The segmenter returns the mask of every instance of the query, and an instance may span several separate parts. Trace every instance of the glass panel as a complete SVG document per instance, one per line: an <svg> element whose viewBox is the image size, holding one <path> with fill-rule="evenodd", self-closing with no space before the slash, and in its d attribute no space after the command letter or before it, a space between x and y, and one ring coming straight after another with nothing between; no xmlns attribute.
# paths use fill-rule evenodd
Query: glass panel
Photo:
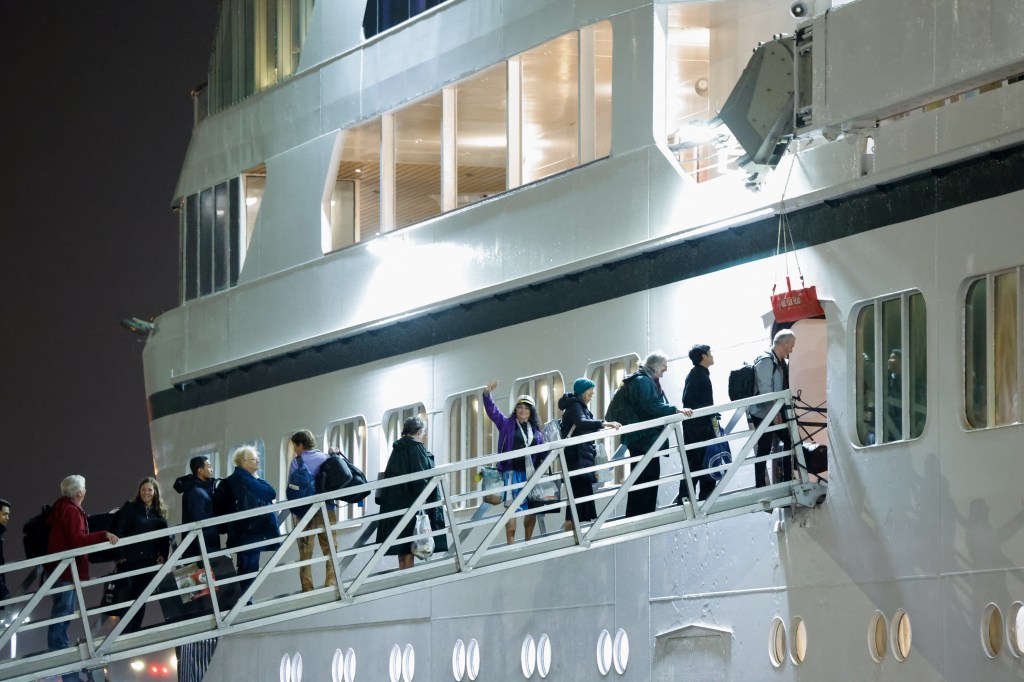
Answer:
<svg viewBox="0 0 1024 682"><path fill-rule="evenodd" d="M909 438L917 438L922 434L927 414L927 355L926 332L926 309L924 299L920 292L909 296L909 332L910 354L906 364L908 373L910 409L910 429Z"/></svg>
<svg viewBox="0 0 1024 682"><path fill-rule="evenodd" d="M595 41L596 51L595 55L596 79L595 85L596 111L596 131L597 135L596 154L597 158L609 156L611 149L612 109L612 75L613 53L613 34L611 22L602 21L595 28Z"/></svg>
<svg viewBox="0 0 1024 682"><path fill-rule="evenodd" d="M200 192L199 221L199 241L198 245L199 259L199 296L207 295L213 291L213 246L215 222L215 196L213 188Z"/></svg>
<svg viewBox="0 0 1024 682"><path fill-rule="evenodd" d="M402 228L439 214L441 210L440 190L441 170L440 138L441 134L442 104L441 92L395 113L395 162L396 184L395 203L396 209L395 228Z"/></svg>
<svg viewBox="0 0 1024 682"><path fill-rule="evenodd" d="M463 206L507 190L506 166L507 146L507 115L506 66L502 62L458 83L456 87L457 95L456 144L457 172L457 206Z"/></svg>
<svg viewBox="0 0 1024 682"><path fill-rule="evenodd" d="M237 284L242 259L245 253L240 243L240 209L241 205L240 194L241 178L234 178L229 181L229 191L228 204L229 208L228 223L228 234L226 252L226 257L229 263L229 287Z"/></svg>
<svg viewBox="0 0 1024 682"><path fill-rule="evenodd" d="M213 235L213 263L214 291L220 291L227 288L228 280L229 248L229 229L231 209L227 183L220 183L215 189L215 209Z"/></svg>
<svg viewBox="0 0 1024 682"><path fill-rule="evenodd" d="M355 243L356 190L357 180L336 180L330 203L330 222L332 233L332 251Z"/></svg>
<svg viewBox="0 0 1024 682"><path fill-rule="evenodd" d="M1017 271L1013 271L996 275L994 279L994 351L995 425L1013 424L1017 419L1018 412L1019 390L1017 379L1018 349L1018 317Z"/></svg>
<svg viewBox="0 0 1024 682"><path fill-rule="evenodd" d="M696 5L671 7L669 14L669 26L666 52L667 62L666 127L669 137L668 142L673 145L683 169L699 183L717 175L715 167L717 162L715 148L707 141L706 126L694 125L711 118L709 91L710 73L710 34L708 9Z"/></svg>
<svg viewBox="0 0 1024 682"><path fill-rule="evenodd" d="M184 300L194 300L198 295L199 229L200 212L199 207L199 194L194 194L186 198L184 218L185 222L183 240L183 258L184 262L183 273L183 290Z"/></svg>
<svg viewBox="0 0 1024 682"><path fill-rule="evenodd" d="M857 433L860 444L866 446L875 444L875 363L873 357L875 352L874 305L868 305L859 310L856 327L856 417Z"/></svg>
<svg viewBox="0 0 1024 682"><path fill-rule="evenodd" d="M353 182L357 201L353 217L353 241L357 242L375 236L380 230L380 168L381 124L378 120L343 131L343 149L337 177L339 181L347 180Z"/></svg>
<svg viewBox="0 0 1024 682"><path fill-rule="evenodd" d="M539 46L522 54L522 174L524 184L574 167L578 162L578 34L574 31Z"/></svg>
<svg viewBox="0 0 1024 682"><path fill-rule="evenodd" d="M986 351L987 345L986 318L987 282L985 278L975 281L968 289L965 305L965 328L964 332L965 346L965 415L969 426L973 428L984 428L988 426L987 409L987 369Z"/></svg>
<svg viewBox="0 0 1024 682"><path fill-rule="evenodd" d="M902 439L902 414L903 352L901 340L901 300L897 298L882 302L882 351L886 358L885 385L883 395L883 443Z"/></svg>
<svg viewBox="0 0 1024 682"><path fill-rule="evenodd" d="M260 77L260 89L268 87L276 83L278 78L278 0L262 0L261 4L265 7L265 19L262 26L263 68Z"/></svg>
<svg viewBox="0 0 1024 682"><path fill-rule="evenodd" d="M266 184L266 180L265 176L259 175L249 175L245 177L245 213L246 217L245 228L245 237L243 254L247 251L250 243L265 189Z"/></svg>

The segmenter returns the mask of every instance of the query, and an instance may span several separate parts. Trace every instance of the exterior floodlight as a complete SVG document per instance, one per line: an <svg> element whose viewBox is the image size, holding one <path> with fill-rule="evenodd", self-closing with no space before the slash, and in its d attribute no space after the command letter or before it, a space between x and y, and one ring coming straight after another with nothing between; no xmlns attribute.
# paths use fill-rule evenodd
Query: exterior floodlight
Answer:
<svg viewBox="0 0 1024 682"><path fill-rule="evenodd" d="M133 318L126 318L121 321L121 326L138 335L146 336L155 331L155 326L152 322L143 320L139 318L131 317Z"/></svg>

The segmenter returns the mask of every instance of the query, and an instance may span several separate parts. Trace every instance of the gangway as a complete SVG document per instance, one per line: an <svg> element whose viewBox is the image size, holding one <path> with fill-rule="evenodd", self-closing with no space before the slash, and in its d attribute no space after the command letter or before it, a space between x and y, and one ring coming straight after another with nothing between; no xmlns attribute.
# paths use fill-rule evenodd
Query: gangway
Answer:
<svg viewBox="0 0 1024 682"><path fill-rule="evenodd" d="M412 507L387 514L370 513L330 525L326 504L336 491L122 539L121 546L168 536L182 538L164 564L84 581L78 576L74 557L110 546L96 545L0 567L2 574L57 563L38 589L0 602L0 606L18 614L0 635L0 652L18 635L64 620L81 623L84 636L76 645L59 651L18 655L0 662L0 679L25 682L68 672L98 670L115 661L345 607L368 601L617 543L747 514L795 506L814 507L825 499L825 486L808 477L789 390L696 410L691 418L744 409L751 404L771 402L769 411L757 429L743 429L706 441L686 444L682 429L683 415L675 415L502 454L495 454L440 466L426 474L419 472L346 489L346 493L376 490L413 481L428 481ZM507 489L454 491L452 485L483 466L537 452L544 460L507 506L486 507L481 498ZM419 511L443 506L447 527L430 534L447 536L449 551L399 571L384 555ZM298 521L285 523L283 537L211 553L205 546L202 528L273 512L286 516L292 507L311 505ZM572 531L557 529L508 546L504 541L505 522L525 513L516 511L537 485L548 480L560 484L561 499L528 510L530 514L568 509L575 522ZM651 427L661 429L653 446L643 455L613 459L584 469L568 470L564 446L607 439ZM197 594L209 594L210 613L129 633L123 629L144 604L170 599L186 600ZM683 480L687 493L679 504L663 505L651 513L627 518L621 515L629 491L667 483L675 491ZM282 587L299 585L295 570L331 560L340 579L335 587L281 595ZM210 563L240 550L264 548L260 571L247 575L215 576ZM103 584L140 575L152 576L138 600L98 607ZM741 482L754 479L749 466L782 457L793 457L794 479L759 488ZM718 467L690 472L684 451L728 441L734 461ZM331 555L298 561L295 541L324 531L305 527L318 514L334 532L327 534ZM590 497L575 500L569 482L570 477L609 469L619 472L622 483L602 486ZM636 483L643 466L657 455L678 460L681 470L651 482ZM765 432L787 429L794 448L755 457L755 443ZM75 611L68 617L49 619L49 597L66 590L74 591ZM205 573L210 582L169 589L167 578L184 567ZM706 501L696 499L694 477L710 473L721 473L719 484ZM574 503L594 499L599 511L595 521L580 524ZM400 516L399 524L382 543L372 533L378 520ZM94 633L89 622L124 612L107 634ZM70 585L56 586L57 576L70 566L73 579ZM435 490L440 490L440 501L426 502ZM786 417L773 425L777 414Z"/></svg>

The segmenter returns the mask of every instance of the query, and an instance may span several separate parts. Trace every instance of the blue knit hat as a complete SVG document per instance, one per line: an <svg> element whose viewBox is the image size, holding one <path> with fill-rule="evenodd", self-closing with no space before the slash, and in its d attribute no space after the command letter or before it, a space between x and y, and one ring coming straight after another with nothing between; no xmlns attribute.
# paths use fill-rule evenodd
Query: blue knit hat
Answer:
<svg viewBox="0 0 1024 682"><path fill-rule="evenodd" d="M574 382L573 389L573 393L578 396L581 395L588 390L596 386L595 382L585 378L579 378Z"/></svg>

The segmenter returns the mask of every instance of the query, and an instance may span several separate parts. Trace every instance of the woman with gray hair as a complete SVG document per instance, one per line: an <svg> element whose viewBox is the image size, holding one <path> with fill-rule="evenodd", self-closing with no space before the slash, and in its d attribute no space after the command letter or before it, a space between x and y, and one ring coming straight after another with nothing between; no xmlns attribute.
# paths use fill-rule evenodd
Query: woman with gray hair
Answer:
<svg viewBox="0 0 1024 682"><path fill-rule="evenodd" d="M384 473L384 478L391 478L422 471L428 471L434 468L434 457L425 447L426 425L420 417L411 417L404 422L401 438L395 442ZM384 489L380 510L382 514L408 509L417 499L428 483L428 478L391 486ZM389 547L386 554L397 555L400 569L412 568L414 558L411 542L398 542ZM398 524L400 516L393 516L377 521L377 542L382 543L386 541ZM443 509L439 506L426 510L433 531L445 528ZM445 534L434 535L434 551L447 552L447 538ZM411 521L402 530L398 538L407 538L413 536L415 523ZM424 500L424 504L441 501L440 492L436 487Z"/></svg>

